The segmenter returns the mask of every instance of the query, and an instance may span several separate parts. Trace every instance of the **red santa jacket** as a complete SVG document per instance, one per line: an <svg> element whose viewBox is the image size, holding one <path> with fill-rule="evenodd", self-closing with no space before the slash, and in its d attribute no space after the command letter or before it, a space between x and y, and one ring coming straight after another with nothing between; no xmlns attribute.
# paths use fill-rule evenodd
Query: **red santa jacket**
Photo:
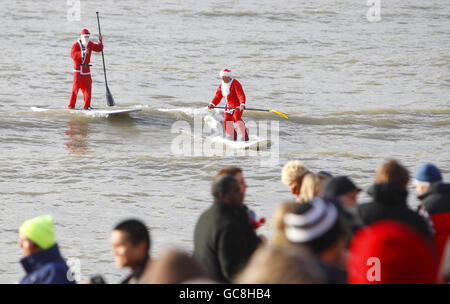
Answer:
<svg viewBox="0 0 450 304"><path fill-rule="evenodd" d="M92 51L99 52L102 50L103 46L101 43L96 44L90 41L88 43L85 54L84 59L83 57L81 40L78 40L72 47L71 52L71 56L74 62L74 72L80 72L81 75L90 75L90 67L86 65L87 66L81 66L81 64L90 64L90 58Z"/></svg>
<svg viewBox="0 0 450 304"><path fill-rule="evenodd" d="M238 107L242 104L244 104L245 106L246 98L244 92L240 83L235 79L230 80L232 81L230 88L230 92L228 96L227 97L227 105L231 107ZM221 88L222 84L220 84L215 96L211 102L214 106L217 106L220 102L222 100L223 96Z"/></svg>

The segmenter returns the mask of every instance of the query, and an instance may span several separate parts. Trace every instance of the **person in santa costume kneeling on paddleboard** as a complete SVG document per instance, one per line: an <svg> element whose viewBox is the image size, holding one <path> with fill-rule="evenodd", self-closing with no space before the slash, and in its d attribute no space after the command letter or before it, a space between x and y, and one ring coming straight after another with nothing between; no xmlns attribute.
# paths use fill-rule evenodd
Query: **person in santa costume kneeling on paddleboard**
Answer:
<svg viewBox="0 0 450 304"><path fill-rule="evenodd" d="M92 81L90 73L90 58L92 51L101 52L103 48L102 40L102 36L99 36L99 43L95 44L89 40L90 34L87 29L83 29L81 33L81 39L76 42L72 47L71 52L71 56L74 62L74 67L73 88L68 108L74 110L79 89L82 89L84 100L84 110L90 109L91 93Z"/></svg>
<svg viewBox="0 0 450 304"><path fill-rule="evenodd" d="M227 102L224 117L224 127L228 138L235 140L237 140L237 133L233 124L234 123L239 127L243 141L248 141L249 139L248 133L244 122L241 118L245 107L246 98L241 85L238 80L232 78L231 70L225 69L220 72L220 77L222 78L222 82L218 89L214 98L208 106L208 109L212 109L220 103L223 97L225 98Z"/></svg>

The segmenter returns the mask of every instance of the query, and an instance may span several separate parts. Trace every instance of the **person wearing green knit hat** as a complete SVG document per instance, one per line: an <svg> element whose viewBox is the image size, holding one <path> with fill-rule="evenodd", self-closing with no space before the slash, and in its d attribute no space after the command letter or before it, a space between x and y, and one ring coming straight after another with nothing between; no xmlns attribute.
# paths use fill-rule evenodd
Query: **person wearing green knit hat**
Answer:
<svg viewBox="0 0 450 304"><path fill-rule="evenodd" d="M19 282L22 284L72 284L76 282L72 279L69 268L60 253L58 246L55 241L55 237L53 223L53 219L51 215L44 215L25 221L19 229L20 244L24 257L20 261L26 273L25 277Z"/></svg>
<svg viewBox="0 0 450 304"><path fill-rule="evenodd" d="M45 250L51 247L55 242L54 232L53 225L53 218L49 215L44 215L26 221L19 229L19 233L29 239L32 243L36 245L41 249ZM31 246L29 250L33 250L33 246Z"/></svg>

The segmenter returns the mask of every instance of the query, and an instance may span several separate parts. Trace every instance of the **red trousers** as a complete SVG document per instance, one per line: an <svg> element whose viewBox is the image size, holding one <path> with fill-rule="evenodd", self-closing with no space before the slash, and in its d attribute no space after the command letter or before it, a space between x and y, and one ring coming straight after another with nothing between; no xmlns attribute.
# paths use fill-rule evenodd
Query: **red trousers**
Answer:
<svg viewBox="0 0 450 304"><path fill-rule="evenodd" d="M82 75L81 76L79 72L74 72L73 85L73 87L69 105L68 107L70 108L74 108L76 103L78 92L80 88L82 92L84 99L84 105L83 109L87 109L90 105L91 97L92 79L90 74L86 75Z"/></svg>
<svg viewBox="0 0 450 304"><path fill-rule="evenodd" d="M244 112L237 109L232 114L225 112L224 117L224 127L228 137L237 140L237 133L234 127L233 123L237 123L236 124L239 128L244 140L248 141L249 137L248 138L248 133L244 122L241 118L241 117L243 113Z"/></svg>

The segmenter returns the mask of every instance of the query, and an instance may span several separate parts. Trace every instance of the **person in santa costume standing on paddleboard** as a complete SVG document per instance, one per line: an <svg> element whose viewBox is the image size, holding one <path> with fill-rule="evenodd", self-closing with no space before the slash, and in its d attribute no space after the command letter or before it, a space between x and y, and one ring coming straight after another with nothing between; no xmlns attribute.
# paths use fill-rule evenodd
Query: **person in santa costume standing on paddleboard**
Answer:
<svg viewBox="0 0 450 304"><path fill-rule="evenodd" d="M242 141L248 141L249 139L247 129L244 122L241 118L245 107L246 98L240 82L232 77L231 70L225 69L220 72L220 76L222 79L222 83L220 84L215 96L208 106L208 109L212 109L220 103L223 97L227 102L224 117L224 127L228 138L235 140L237 140L237 133L234 127L233 122L237 125L241 131ZM234 108L240 108L238 109L232 109Z"/></svg>
<svg viewBox="0 0 450 304"><path fill-rule="evenodd" d="M103 48L102 40L102 36L99 36L99 43L96 44L89 40L90 34L87 29L83 29L81 33L81 39L76 42L72 47L71 52L71 57L74 62L73 87L68 109L74 109L79 89L82 89L84 100L84 110L90 109L92 81L90 73L90 58L92 51L101 52Z"/></svg>

